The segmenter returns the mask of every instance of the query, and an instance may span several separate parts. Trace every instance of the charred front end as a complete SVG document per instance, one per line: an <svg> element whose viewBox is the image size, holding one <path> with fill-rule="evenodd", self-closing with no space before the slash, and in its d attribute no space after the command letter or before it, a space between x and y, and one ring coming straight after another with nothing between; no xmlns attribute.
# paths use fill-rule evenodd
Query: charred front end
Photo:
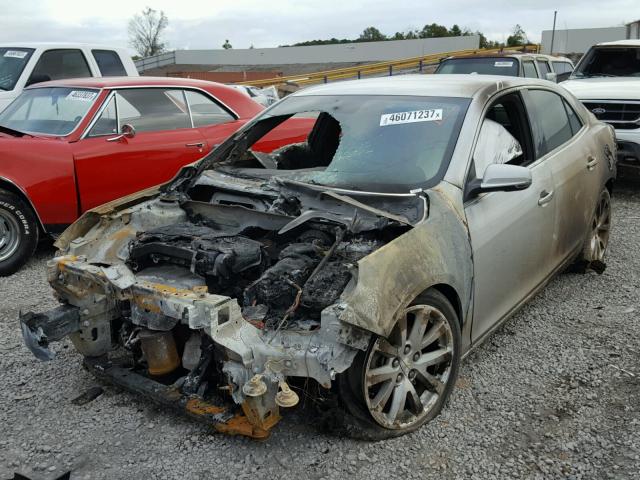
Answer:
<svg viewBox="0 0 640 480"><path fill-rule="evenodd" d="M280 417L280 408L297 404L301 385L315 384L329 390L335 377L350 367L358 351L368 348L371 332L343 319L349 293L358 283L358 262L407 231L427 214L427 200L422 193L390 199L355 197L285 182L265 183L249 179L232 181L221 172L207 171L187 195L170 193L121 209L115 208L98 217L75 225L77 234L49 264L49 279L62 305L53 311L21 316L24 341L40 360L53 359L49 343L69 336L90 370L102 378L172 408L214 424L219 431L264 438Z"/></svg>

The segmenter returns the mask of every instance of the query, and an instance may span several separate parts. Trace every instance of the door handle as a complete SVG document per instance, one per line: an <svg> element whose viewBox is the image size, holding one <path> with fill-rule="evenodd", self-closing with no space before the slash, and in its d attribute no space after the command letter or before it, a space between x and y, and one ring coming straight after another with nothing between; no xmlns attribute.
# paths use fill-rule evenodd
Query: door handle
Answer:
<svg viewBox="0 0 640 480"><path fill-rule="evenodd" d="M201 149L204 147L204 143L202 142L196 142L194 143L188 143L184 145L187 147L195 147Z"/></svg>
<svg viewBox="0 0 640 480"><path fill-rule="evenodd" d="M587 170L590 171L594 170L596 165L597 165L598 161L594 156L590 155L587 159Z"/></svg>
<svg viewBox="0 0 640 480"><path fill-rule="evenodd" d="M553 191L549 191L543 190L540 194L539 200L538 201L538 205L540 206L544 206L550 202L552 200L554 193Z"/></svg>

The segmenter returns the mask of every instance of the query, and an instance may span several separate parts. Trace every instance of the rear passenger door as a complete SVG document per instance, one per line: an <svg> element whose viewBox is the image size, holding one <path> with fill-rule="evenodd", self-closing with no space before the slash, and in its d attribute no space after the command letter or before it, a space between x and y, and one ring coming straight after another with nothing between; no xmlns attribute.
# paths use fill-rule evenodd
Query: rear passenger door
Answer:
<svg viewBox="0 0 640 480"><path fill-rule="evenodd" d="M184 90L167 88L133 88L119 90L113 93L102 110L79 141L74 146L77 179L80 196L80 203L83 211L120 197L170 180L182 166L193 162L205 155L207 143L200 131L192 126ZM131 138L123 137L118 134L126 123L135 129L135 135Z"/></svg>
<svg viewBox="0 0 640 480"><path fill-rule="evenodd" d="M541 89L531 89L523 93L530 116L537 158L542 159L551 167L554 183L553 195L556 199L556 223L552 254L554 261L560 263L582 246L598 192L599 177L596 167L599 160L593 150L594 143L586 136L586 129L574 110L562 96L553 91Z"/></svg>

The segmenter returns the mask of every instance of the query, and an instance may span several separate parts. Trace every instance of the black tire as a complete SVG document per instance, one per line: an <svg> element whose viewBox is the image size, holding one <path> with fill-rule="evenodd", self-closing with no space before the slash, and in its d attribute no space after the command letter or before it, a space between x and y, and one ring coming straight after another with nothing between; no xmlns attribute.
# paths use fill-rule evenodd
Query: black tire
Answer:
<svg viewBox="0 0 640 480"><path fill-rule="evenodd" d="M6 276L15 273L31 256L37 247L39 234L38 222L34 213L28 204L19 196L9 191L0 188L0 276Z"/></svg>
<svg viewBox="0 0 640 480"><path fill-rule="evenodd" d="M611 225L611 200L610 193L606 187L599 194L598 201L590 220L589 229L586 235L581 251L574 261L566 270L571 273L586 273L589 271L594 271L599 274L603 273L606 267L605 260ZM597 242L598 246L594 246Z"/></svg>
<svg viewBox="0 0 640 480"><path fill-rule="evenodd" d="M338 412L330 426L336 433L345 434L353 438L371 441L383 440L404 435L418 429L438 415L446 403L455 384L459 369L461 354L461 340L460 323L454 308L445 296L436 290L431 289L421 295L411 304L433 307L443 314L451 334L452 351L447 379L437 401L433 404L425 415L414 423L403 428L387 428L374 419L365 399L365 370L374 345L378 342L378 337L372 339L371 344L366 352L360 352L351 367L337 378L340 408Z"/></svg>

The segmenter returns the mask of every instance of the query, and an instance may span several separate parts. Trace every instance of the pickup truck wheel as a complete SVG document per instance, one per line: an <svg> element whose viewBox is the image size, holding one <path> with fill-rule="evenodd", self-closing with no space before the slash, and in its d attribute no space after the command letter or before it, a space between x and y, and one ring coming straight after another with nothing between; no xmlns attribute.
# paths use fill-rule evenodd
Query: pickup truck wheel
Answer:
<svg viewBox="0 0 640 480"><path fill-rule="evenodd" d="M460 362L461 336L458 318L450 302L439 291L429 290L420 296L402 312L389 338L375 337L368 350L359 354L353 364L339 379L339 391L345 415L341 420L347 434L353 437L368 440L379 440L400 436L416 430L439 414L450 394L456 381Z"/></svg>
<svg viewBox="0 0 640 480"><path fill-rule="evenodd" d="M34 252L38 242L39 233L37 220L29 205L14 193L0 189L0 276L7 276L17 271L28 259Z"/></svg>

